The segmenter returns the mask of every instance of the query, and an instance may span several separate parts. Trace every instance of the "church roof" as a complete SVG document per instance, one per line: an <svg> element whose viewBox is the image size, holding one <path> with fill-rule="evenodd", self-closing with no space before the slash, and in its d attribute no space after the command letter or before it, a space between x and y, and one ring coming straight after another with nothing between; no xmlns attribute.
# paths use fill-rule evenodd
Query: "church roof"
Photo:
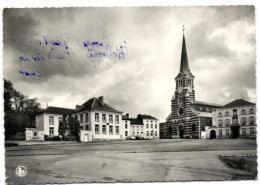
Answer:
<svg viewBox="0 0 260 185"><path fill-rule="evenodd" d="M189 73L190 71L188 61L188 59L186 47L185 37L183 33L182 51L181 56L181 57L180 73Z"/></svg>
<svg viewBox="0 0 260 185"><path fill-rule="evenodd" d="M223 106L222 108L230 108L237 107L246 106L257 105L255 103L249 102L243 99L237 99Z"/></svg>
<svg viewBox="0 0 260 185"><path fill-rule="evenodd" d="M199 105L203 105L215 107L221 107L221 105L217 104L204 102L200 101L194 101L193 105L194 104Z"/></svg>
<svg viewBox="0 0 260 185"><path fill-rule="evenodd" d="M89 100L82 104L81 108L77 110L73 111L75 112L79 112L87 110L99 110L113 112L123 113L113 108L107 104L105 103L101 104L103 103L97 98L95 97L90 99Z"/></svg>

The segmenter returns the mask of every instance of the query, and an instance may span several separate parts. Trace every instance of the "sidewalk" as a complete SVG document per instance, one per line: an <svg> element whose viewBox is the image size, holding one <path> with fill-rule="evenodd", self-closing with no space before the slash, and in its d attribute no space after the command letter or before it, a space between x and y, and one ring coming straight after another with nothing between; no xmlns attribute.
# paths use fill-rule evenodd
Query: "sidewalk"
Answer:
<svg viewBox="0 0 260 185"><path fill-rule="evenodd" d="M11 146L19 146L34 145L48 145L63 144L68 144L77 143L77 141L14 141L8 140L10 141L5 141L5 145L6 147Z"/></svg>

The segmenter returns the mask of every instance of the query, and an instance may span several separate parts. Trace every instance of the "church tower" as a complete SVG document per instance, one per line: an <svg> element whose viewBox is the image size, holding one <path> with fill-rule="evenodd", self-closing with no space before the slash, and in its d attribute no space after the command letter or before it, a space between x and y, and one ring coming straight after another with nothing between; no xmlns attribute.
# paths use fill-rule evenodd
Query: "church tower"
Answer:
<svg viewBox="0 0 260 185"><path fill-rule="evenodd" d="M194 113L192 113L192 109L191 105L195 102L194 77L189 68L188 58L184 33L183 34L182 49L181 53L180 70L178 74L175 79L176 87L174 95L171 101L171 113L167 119L167 121L171 125L167 124L171 127L170 129L172 133L171 134L176 136L180 138L189 138L192 134L192 126L194 117Z"/></svg>

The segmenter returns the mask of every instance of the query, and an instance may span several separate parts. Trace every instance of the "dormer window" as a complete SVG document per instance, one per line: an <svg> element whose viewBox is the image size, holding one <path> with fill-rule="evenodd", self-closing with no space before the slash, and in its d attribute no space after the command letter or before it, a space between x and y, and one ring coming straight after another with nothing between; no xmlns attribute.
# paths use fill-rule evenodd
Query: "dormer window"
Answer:
<svg viewBox="0 0 260 185"><path fill-rule="evenodd" d="M237 109L234 109L233 112L233 116L237 116Z"/></svg>
<svg viewBox="0 0 260 185"><path fill-rule="evenodd" d="M249 111L249 114L254 114L254 109L252 107Z"/></svg>
<svg viewBox="0 0 260 185"><path fill-rule="evenodd" d="M218 117L222 117L222 112L219 112L218 115Z"/></svg>
<svg viewBox="0 0 260 185"><path fill-rule="evenodd" d="M241 115L245 115L246 113L246 111L244 109L241 111Z"/></svg>

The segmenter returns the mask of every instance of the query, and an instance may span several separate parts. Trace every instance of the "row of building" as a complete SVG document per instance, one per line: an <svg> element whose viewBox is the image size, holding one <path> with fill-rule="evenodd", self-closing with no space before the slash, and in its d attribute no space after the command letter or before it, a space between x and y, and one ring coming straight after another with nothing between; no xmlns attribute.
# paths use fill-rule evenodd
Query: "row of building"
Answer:
<svg viewBox="0 0 260 185"><path fill-rule="evenodd" d="M115 109L110 106L104 102L104 97L103 96L96 98L92 98L87 101L81 105L76 105L76 109L69 109L57 107L48 107L40 114L36 116L36 128L28 128L26 131L26 140L43 140L44 136L53 137L59 135L59 122L65 117L70 115L78 119L81 127L80 132L80 141L85 142L93 141L97 140L132 139L159 139L160 135L159 130L159 124L158 119L149 115L142 115L140 114L135 118L130 117L129 114L123 115L123 112Z"/></svg>
<svg viewBox="0 0 260 185"><path fill-rule="evenodd" d="M128 114L124 115L122 111L116 110L104 102L104 97L92 98L80 106L77 104L75 109L69 109L54 107L49 107L40 114L36 116L36 129L26 129L26 137L28 140L35 139L42 139L43 135L54 136L58 136L58 130L59 122L65 115L71 115L75 117L79 120L81 127L80 136L80 140L86 142L96 140L118 139L137 138L144 138L148 139L155 138L170 138L174 139L179 138L207 139L220 138L230 138L235 139L239 137L255 138L256 132L256 104L242 99L238 99L222 106L217 104L203 102L195 100L195 92L194 81L195 77L191 72L189 66L185 38L183 33L182 48L180 70L175 79L175 92L171 100L171 114L166 118L166 122L159 124L158 119L149 115L143 115L139 114L136 118L130 118Z"/></svg>

